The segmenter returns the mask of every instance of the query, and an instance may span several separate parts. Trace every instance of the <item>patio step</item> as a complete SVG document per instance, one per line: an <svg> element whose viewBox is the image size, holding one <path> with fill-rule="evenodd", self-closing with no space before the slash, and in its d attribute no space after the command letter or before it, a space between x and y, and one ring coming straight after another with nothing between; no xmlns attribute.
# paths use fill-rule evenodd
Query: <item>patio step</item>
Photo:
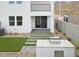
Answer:
<svg viewBox="0 0 79 59"><path fill-rule="evenodd" d="M50 37L54 35L50 33L43 33L39 32L41 33L33 33L29 36L32 37Z"/></svg>
<svg viewBox="0 0 79 59"><path fill-rule="evenodd" d="M29 42L33 41L37 41L38 40L28 39L25 41L31 41Z"/></svg>
<svg viewBox="0 0 79 59"><path fill-rule="evenodd" d="M50 37L54 35L31 35L33 36L29 36L32 37Z"/></svg>
<svg viewBox="0 0 79 59"><path fill-rule="evenodd" d="M54 36L52 35L54 34L50 33L50 29L33 29L31 35L27 38L32 39L37 39L35 40L40 39L49 39L49 38Z"/></svg>
<svg viewBox="0 0 79 59"><path fill-rule="evenodd" d="M50 39L50 37L27 37L30 39L38 40L39 39Z"/></svg>
<svg viewBox="0 0 79 59"><path fill-rule="evenodd" d="M33 28L32 33L35 32L50 32L50 29L34 29Z"/></svg>
<svg viewBox="0 0 79 59"><path fill-rule="evenodd" d="M25 42L25 44L36 44L36 42Z"/></svg>

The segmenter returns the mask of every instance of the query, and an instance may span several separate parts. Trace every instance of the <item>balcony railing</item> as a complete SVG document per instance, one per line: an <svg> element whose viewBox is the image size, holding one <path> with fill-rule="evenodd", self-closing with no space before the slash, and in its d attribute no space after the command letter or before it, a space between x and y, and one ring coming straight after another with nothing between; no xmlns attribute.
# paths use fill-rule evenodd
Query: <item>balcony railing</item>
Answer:
<svg viewBox="0 0 79 59"><path fill-rule="evenodd" d="M31 11L51 11L51 6L50 2L33 2L35 1L31 2Z"/></svg>
<svg viewBox="0 0 79 59"><path fill-rule="evenodd" d="M31 11L51 11L51 5L49 4L31 4Z"/></svg>

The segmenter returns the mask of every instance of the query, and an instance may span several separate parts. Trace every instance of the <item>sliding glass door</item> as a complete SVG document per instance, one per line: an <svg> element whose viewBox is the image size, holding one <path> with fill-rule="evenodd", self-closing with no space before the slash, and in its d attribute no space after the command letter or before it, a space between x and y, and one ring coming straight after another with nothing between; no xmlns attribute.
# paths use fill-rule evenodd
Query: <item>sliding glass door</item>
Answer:
<svg viewBox="0 0 79 59"><path fill-rule="evenodd" d="M35 16L35 27L38 28L47 28L47 16Z"/></svg>

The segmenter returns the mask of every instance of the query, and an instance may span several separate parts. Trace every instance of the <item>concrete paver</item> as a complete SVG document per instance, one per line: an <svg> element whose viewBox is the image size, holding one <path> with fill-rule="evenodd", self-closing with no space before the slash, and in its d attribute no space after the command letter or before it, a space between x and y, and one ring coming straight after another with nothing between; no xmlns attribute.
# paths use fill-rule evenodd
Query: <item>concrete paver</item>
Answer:
<svg viewBox="0 0 79 59"><path fill-rule="evenodd" d="M0 57L16 57L18 52L0 52Z"/></svg>
<svg viewBox="0 0 79 59"><path fill-rule="evenodd" d="M38 41L35 39L28 39L25 41Z"/></svg>
<svg viewBox="0 0 79 59"><path fill-rule="evenodd" d="M35 53L36 51L36 46L24 46L21 51L23 53L29 52L30 53Z"/></svg>
<svg viewBox="0 0 79 59"><path fill-rule="evenodd" d="M25 44L36 44L36 42L25 42Z"/></svg>

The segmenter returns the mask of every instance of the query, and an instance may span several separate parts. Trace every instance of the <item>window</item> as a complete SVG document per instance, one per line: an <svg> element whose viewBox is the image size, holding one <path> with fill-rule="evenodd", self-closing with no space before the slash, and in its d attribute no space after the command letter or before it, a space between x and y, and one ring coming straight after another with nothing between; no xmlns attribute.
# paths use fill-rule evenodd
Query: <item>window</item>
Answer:
<svg viewBox="0 0 79 59"><path fill-rule="evenodd" d="M9 4L15 4L15 3L16 2L16 4L23 4L22 3L22 1L15 1L9 1Z"/></svg>
<svg viewBox="0 0 79 59"><path fill-rule="evenodd" d="M66 17L66 22L68 22L68 17Z"/></svg>
<svg viewBox="0 0 79 59"><path fill-rule="evenodd" d="M22 1L16 1L16 4L22 4Z"/></svg>
<svg viewBox="0 0 79 59"><path fill-rule="evenodd" d="M69 18L68 20L68 17L64 17L64 21L68 22Z"/></svg>
<svg viewBox="0 0 79 59"><path fill-rule="evenodd" d="M15 24L15 16L9 16L9 24L10 26L14 26Z"/></svg>
<svg viewBox="0 0 79 59"><path fill-rule="evenodd" d="M17 26L22 26L22 16L17 16Z"/></svg>
<svg viewBox="0 0 79 59"><path fill-rule="evenodd" d="M9 1L9 4L14 4L16 2L14 1Z"/></svg>
<svg viewBox="0 0 79 59"><path fill-rule="evenodd" d="M64 51L54 51L54 57L64 57Z"/></svg>

